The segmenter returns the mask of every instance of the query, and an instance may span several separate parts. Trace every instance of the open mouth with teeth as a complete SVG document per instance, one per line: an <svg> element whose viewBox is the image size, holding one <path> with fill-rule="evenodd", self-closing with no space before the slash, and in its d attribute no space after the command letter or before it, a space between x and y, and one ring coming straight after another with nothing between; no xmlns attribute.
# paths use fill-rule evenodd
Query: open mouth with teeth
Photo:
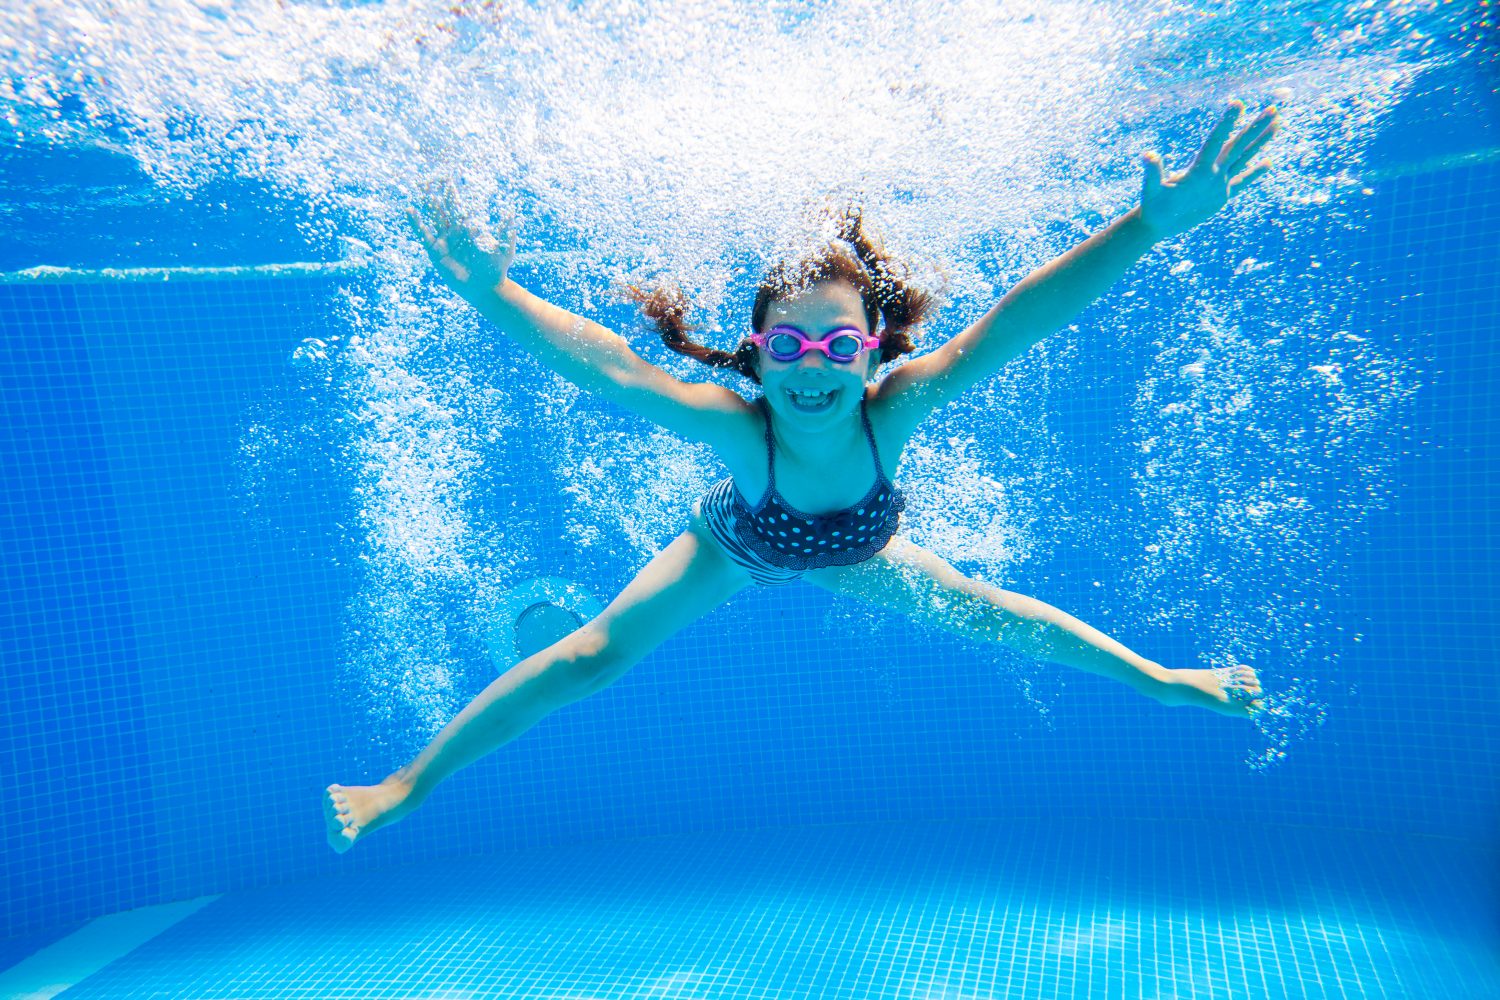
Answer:
<svg viewBox="0 0 1500 1000"><path fill-rule="evenodd" d="M808 413L822 412L831 408L838 393L837 389L824 389L826 390L788 389L784 390L793 408L799 412Z"/></svg>

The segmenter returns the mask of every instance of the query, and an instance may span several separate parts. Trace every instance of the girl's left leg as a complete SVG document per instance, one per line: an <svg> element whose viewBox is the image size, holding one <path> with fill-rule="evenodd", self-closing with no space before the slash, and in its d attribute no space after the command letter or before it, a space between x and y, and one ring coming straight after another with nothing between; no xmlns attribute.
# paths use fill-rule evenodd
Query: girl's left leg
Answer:
<svg viewBox="0 0 1500 1000"><path fill-rule="evenodd" d="M897 535L879 554L860 564L809 571L803 579L832 591L848 595L974 640L1001 643L1034 656L1114 679L1165 705L1195 705L1233 716L1247 717L1261 707L1259 681L1252 668L1241 666L1228 671L1168 668L1142 657L1098 630L1049 604L966 577L937 555Z"/></svg>

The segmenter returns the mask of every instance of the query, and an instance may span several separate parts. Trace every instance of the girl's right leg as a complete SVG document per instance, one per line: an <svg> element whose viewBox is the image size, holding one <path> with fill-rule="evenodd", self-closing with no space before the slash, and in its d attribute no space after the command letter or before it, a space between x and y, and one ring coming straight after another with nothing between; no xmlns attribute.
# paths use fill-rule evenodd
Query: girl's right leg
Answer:
<svg viewBox="0 0 1500 1000"><path fill-rule="evenodd" d="M598 617L546 649L522 661L491 683L410 763L374 786L329 786L324 796L329 844L341 854L369 832L398 820L418 806L444 778L520 735L552 711L597 692L618 679L662 641L716 607L752 581L744 569L730 560L697 522L650 561Z"/></svg>

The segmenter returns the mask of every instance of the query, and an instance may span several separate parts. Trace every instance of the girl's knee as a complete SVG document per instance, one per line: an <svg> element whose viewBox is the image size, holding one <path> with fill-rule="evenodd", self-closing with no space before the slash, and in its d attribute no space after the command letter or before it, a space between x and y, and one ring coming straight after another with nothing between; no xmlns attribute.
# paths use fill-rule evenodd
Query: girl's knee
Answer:
<svg viewBox="0 0 1500 1000"><path fill-rule="evenodd" d="M596 662L610 655L610 645L608 632L596 626L596 622L590 622L580 627L560 641L559 645L564 647L568 659L575 662Z"/></svg>
<svg viewBox="0 0 1500 1000"><path fill-rule="evenodd" d="M557 659L552 668L561 675L570 692L580 697L593 693L614 682L632 667L639 657L634 655L606 629L590 622L558 642Z"/></svg>

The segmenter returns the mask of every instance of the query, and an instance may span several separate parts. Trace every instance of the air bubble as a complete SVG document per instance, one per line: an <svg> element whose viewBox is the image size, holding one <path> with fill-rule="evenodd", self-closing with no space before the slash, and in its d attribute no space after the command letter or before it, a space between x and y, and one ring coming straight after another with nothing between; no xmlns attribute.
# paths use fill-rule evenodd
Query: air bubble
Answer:
<svg viewBox="0 0 1500 1000"><path fill-rule="evenodd" d="M303 340L293 351L289 359L290 364L297 368L310 368L328 360L328 346L326 342L316 337L311 337Z"/></svg>
<svg viewBox="0 0 1500 1000"><path fill-rule="evenodd" d="M513 5L502 22L403 5L308 5L300 17L212 0L211 5L121 5L85 79L69 84L86 34L70 5L34 5L6 30L15 64L0 88L9 129L37 131L54 93L77 91L99 116L70 126L68 143L119 144L165 192L186 191L237 173L325 216L351 220L340 257L378 262L381 276L348 300L357 340L305 339L286 358L309 386L326 384L337 360L351 405L349 454L365 478L349 489L368 528L363 622L391 619L358 642L371 681L417 675L416 686L372 685L417 708L424 727L446 721L450 662L437 599L414 600L413 574L459 589L502 533L508 550L527 544L530 522L479 513L468 491L484 487L482 446L508 439L493 428L542 424L533 447L591 526L619 532L632 549L609 574L632 572L670 535L713 459L679 443L621 432L585 406L538 404L535 386L512 380L516 405L478 393L483 358L457 335L480 322L468 307L437 304L412 276L428 268L400 216L415 189L435 172L470 178L460 198L492 236L510 211L531 226L522 251L539 293L575 310L619 281L664 276L683 287L715 348L731 348L768 259L804 244L808 210L859 191L886 241L922 275L945 274L945 318L989 309L997 289L1077 243L1078 228L1139 197L1139 177L1120 150L1157 140L1169 164L1186 164L1194 139L1174 132L1175 111L1212 114L1211 81L1161 80L1183 98L1138 110L1139 66L1167 66L1213 50L1219 79L1250 79L1274 52L1282 85L1270 94L1297 129L1268 148L1278 167L1212 222L1151 254L1114 298L1162 323L1109 330L1131 344L1159 335L1158 356L1113 419L1128 424L1121 461L1149 453L1122 504L1158 540L1128 583L1131 613L1220 635L1190 572L1215 557L1205 585L1226 576L1255 596L1286 579L1299 599L1327 584L1314 571L1339 555L1334 539L1378 503L1363 489L1387 469L1384 435L1409 446L1411 431L1390 424L1413 383L1399 360L1329 341L1340 221L1305 207L1373 189L1327 179L1329 164L1356 163L1405 89L1445 54L1425 57L1406 39L1424 15L1401 4L1376 19L1333 11L1326 30L1220 37L1221 27L1159 6L915 5L850 30L840 5L809 5L791 29L749 1L707 5L713 15L697 21L666 5ZM1077 524L1136 553L1124 518L1076 505L1078 469L1061 456L1035 394L1071 391L1100 343L1071 328L1011 365L967 400L1013 416L1003 426L942 414L907 453L902 475L918 540L997 579L1065 544ZM1268 281L1242 304L1218 271L1293 273L1271 237L1278 229L1325 260L1300 286ZM1289 491L1336 480L1352 484L1342 507L1308 506ZM1245 636L1289 633L1293 611L1232 623ZM127 138L87 132L121 118L134 123ZM670 357L673 375L708 378L694 361ZM618 466L586 462L608 435ZM1168 271L1184 276L1163 306L1157 293ZM919 348L937 347L947 334L935 323Z"/></svg>

